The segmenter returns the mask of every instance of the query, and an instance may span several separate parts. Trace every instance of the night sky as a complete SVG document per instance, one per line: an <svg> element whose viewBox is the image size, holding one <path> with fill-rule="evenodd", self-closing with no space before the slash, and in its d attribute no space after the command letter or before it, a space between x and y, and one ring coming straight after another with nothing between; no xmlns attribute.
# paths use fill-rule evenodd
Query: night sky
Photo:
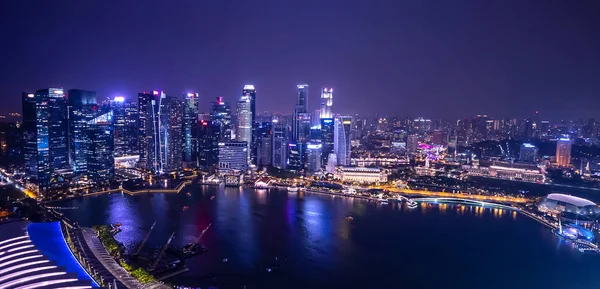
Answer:
<svg viewBox="0 0 600 289"><path fill-rule="evenodd" d="M310 85L309 104L312 109L317 107L320 87L334 87L334 112L455 118L485 113L494 116L526 116L539 109L542 118L578 117L600 117L600 1L549 1L497 0L449 1L306 0L238 1L231 0L53 1L4 0L0 2L0 85L1 111L20 111L20 92L55 86L96 90L100 96L124 95L135 99L137 92L163 89L172 96L194 91L200 92L202 108L206 110L208 102L221 95L229 102L237 99L245 82L257 87L257 110L291 113L295 99L295 84L306 83Z"/></svg>

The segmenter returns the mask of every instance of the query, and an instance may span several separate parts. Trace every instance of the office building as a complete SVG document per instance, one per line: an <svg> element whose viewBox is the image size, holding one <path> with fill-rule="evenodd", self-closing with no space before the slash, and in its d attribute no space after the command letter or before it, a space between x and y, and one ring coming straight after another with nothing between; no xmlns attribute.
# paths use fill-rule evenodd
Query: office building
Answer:
<svg viewBox="0 0 600 289"><path fill-rule="evenodd" d="M294 143L292 142L288 144L287 154L288 153L286 169L291 171L298 172L302 172L305 167L305 159L306 143Z"/></svg>
<svg viewBox="0 0 600 289"><path fill-rule="evenodd" d="M327 158L330 153L334 153L335 131L335 123L333 118L321 118L321 137L323 146L322 147L322 163L327 163Z"/></svg>
<svg viewBox="0 0 600 289"><path fill-rule="evenodd" d="M206 169L210 169L217 164L218 158L218 140L214 140L215 134L211 133L213 128L209 120L199 119L198 132L199 144L198 151L199 167Z"/></svg>
<svg viewBox="0 0 600 289"><path fill-rule="evenodd" d="M292 130L292 140L296 142L304 142L308 140L310 132L311 122L311 116L308 110L307 102L308 100L308 85L304 84L305 85L297 85L297 102L295 106L293 119Z"/></svg>
<svg viewBox="0 0 600 289"><path fill-rule="evenodd" d="M279 123L275 118L272 123L273 127L272 140L273 140L272 151L272 165L280 169L285 169L287 165L287 144L288 138L287 136L288 132L288 128L285 124Z"/></svg>
<svg viewBox="0 0 600 289"><path fill-rule="evenodd" d="M184 155L183 159L185 162L187 167L195 167L199 166L199 159L198 155L199 151L198 124L198 93L191 92L186 94L184 97L184 117L183 121L184 151Z"/></svg>
<svg viewBox="0 0 600 289"><path fill-rule="evenodd" d="M250 104L251 124L252 129L251 130L251 134L249 148L250 160L250 164L256 164L257 156L258 139L256 132L257 127L256 114L256 88L252 85L245 85L242 92L242 96L244 96L249 99Z"/></svg>
<svg viewBox="0 0 600 289"><path fill-rule="evenodd" d="M334 153L330 153L327 158L326 167L326 172L329 173L334 174L337 164L337 158L335 154Z"/></svg>
<svg viewBox="0 0 600 289"><path fill-rule="evenodd" d="M160 141L159 134L160 120L159 122L160 103L163 96L165 96L164 92L154 91L151 93L138 93L138 123L139 157L138 166L145 170L155 173L160 171Z"/></svg>
<svg viewBox="0 0 600 289"><path fill-rule="evenodd" d="M571 161L571 147L572 143L570 139L568 138L561 138L557 140L556 155L556 163L560 166L569 166Z"/></svg>
<svg viewBox="0 0 600 289"><path fill-rule="evenodd" d="M340 116L335 118L334 137L334 153L336 154L338 165L345 166L350 165L351 147L352 118L351 116Z"/></svg>
<svg viewBox="0 0 600 289"><path fill-rule="evenodd" d="M333 102L333 89L331 88L323 88L321 95L320 117L320 119L329 119L333 118L332 108Z"/></svg>
<svg viewBox="0 0 600 289"><path fill-rule="evenodd" d="M86 159L87 173L89 179L96 183L106 181L112 180L114 176L114 140L113 111L108 111L90 120L86 129L87 139L89 142L85 155Z"/></svg>
<svg viewBox="0 0 600 289"><path fill-rule="evenodd" d="M161 96L160 109L159 113L160 123L159 131L160 147L159 172L163 173L181 170L183 165L184 139L183 133L184 113L184 103L183 98L179 97L170 96L163 94Z"/></svg>
<svg viewBox="0 0 600 289"><path fill-rule="evenodd" d="M21 164L23 160L23 143L22 124L18 122L0 122L0 164L6 165L15 164Z"/></svg>
<svg viewBox="0 0 600 289"><path fill-rule="evenodd" d="M122 96L113 97L111 104L111 108L113 112L114 138L114 153L115 157L134 156L139 155L138 132L138 115L137 104L133 101L128 101Z"/></svg>
<svg viewBox="0 0 600 289"><path fill-rule="evenodd" d="M221 142L224 142L232 140L232 130L231 125L232 125L230 108L228 104L224 102L222 97L217 97L217 102L212 102L210 116L210 121L213 127L213 131L212 132L217 140Z"/></svg>
<svg viewBox="0 0 600 289"><path fill-rule="evenodd" d="M320 171L322 167L322 143L310 143L310 142L306 144L306 157L305 155L306 163L306 168L309 173L314 173Z"/></svg>
<svg viewBox="0 0 600 289"><path fill-rule="evenodd" d="M237 103L237 121L236 140L240 142L246 142L250 148L252 144L253 131L252 114L251 108L250 95L243 95ZM248 161L250 164L251 153L251 149L248 152Z"/></svg>
<svg viewBox="0 0 600 289"><path fill-rule="evenodd" d="M417 150L419 139L418 135L414 134L409 134L408 136L407 134L406 148L408 153L413 153L417 152Z"/></svg>
<svg viewBox="0 0 600 289"><path fill-rule="evenodd" d="M239 171L244 172L247 170L248 166L247 160L248 154L248 145L246 142L231 141L227 142L218 142L218 166L219 172Z"/></svg>
<svg viewBox="0 0 600 289"><path fill-rule="evenodd" d="M272 136L272 122L263 122L258 125L257 131L258 141L259 145L257 150L257 165L263 166L267 166L272 164L272 153L273 155L272 148L273 143Z"/></svg>
<svg viewBox="0 0 600 289"><path fill-rule="evenodd" d="M86 131L88 127L88 123L97 113L97 106L96 93L92 91L88 91L76 89L72 89L68 91L69 130L69 146L71 166L76 175L85 175L87 171L86 153L89 149L90 142Z"/></svg>
<svg viewBox="0 0 600 289"><path fill-rule="evenodd" d="M522 162L536 162L538 150L537 147L529 143L523 143L520 148L519 160Z"/></svg>
<svg viewBox="0 0 600 289"><path fill-rule="evenodd" d="M69 168L68 143L68 113L67 102L63 88L49 88L38 90L35 94L31 93L23 93L22 97L23 111L23 120L25 171L27 175L37 186L37 191L42 192L49 188L51 176L57 171Z"/></svg>

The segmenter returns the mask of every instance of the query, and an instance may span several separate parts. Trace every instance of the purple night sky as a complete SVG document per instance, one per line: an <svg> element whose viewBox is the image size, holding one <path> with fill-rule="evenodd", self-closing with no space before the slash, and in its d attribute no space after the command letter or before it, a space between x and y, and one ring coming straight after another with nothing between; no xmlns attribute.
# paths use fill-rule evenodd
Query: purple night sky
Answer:
<svg viewBox="0 0 600 289"><path fill-rule="evenodd" d="M537 109L543 118L576 117L600 117L600 1L518 1L476 0L441 1L362 0L244 1L202 0L84 1L38 0L28 1L8 0L0 2L0 34L2 41L0 76L2 111L20 111L20 92L51 86L96 90L100 96L124 95L135 99L137 92L161 89L173 95L195 90L200 93L202 110L217 96L222 95L227 102L237 99L245 82L257 86L257 110L292 113L295 97L295 84L307 83L311 86L309 106L316 108L321 86L334 87L334 112L395 114L403 116L464 117L484 113L494 116L527 116Z"/></svg>

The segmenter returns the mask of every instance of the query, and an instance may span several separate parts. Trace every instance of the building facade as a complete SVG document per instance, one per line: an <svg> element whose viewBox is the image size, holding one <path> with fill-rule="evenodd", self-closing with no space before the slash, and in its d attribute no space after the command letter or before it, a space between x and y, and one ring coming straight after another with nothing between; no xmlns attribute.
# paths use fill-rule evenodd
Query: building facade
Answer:
<svg viewBox="0 0 600 289"><path fill-rule="evenodd" d="M537 147L529 143L523 143L520 148L519 159L519 161L524 162L536 162L538 150Z"/></svg>
<svg viewBox="0 0 600 289"><path fill-rule="evenodd" d="M97 114L97 101L95 92L76 89L72 89L68 91L69 128L69 147L71 166L76 175L85 175L87 172L87 168L86 153L89 149L90 142L87 131L89 125L89 121Z"/></svg>
<svg viewBox="0 0 600 289"><path fill-rule="evenodd" d="M198 155L199 151L198 124L198 93L191 92L184 95L184 117L183 121L184 151L184 155L183 160L186 162L187 166L194 167L199 166L199 159Z"/></svg>
<svg viewBox="0 0 600 289"><path fill-rule="evenodd" d="M350 166L351 150L351 144L352 122L352 116L340 116L335 118L334 139L334 153L336 154L337 158L338 165L345 166Z"/></svg>
<svg viewBox="0 0 600 289"><path fill-rule="evenodd" d="M138 132L138 112L137 104L133 101L127 101L123 96L118 96L113 98L111 105L113 112L114 134L114 153L115 157L134 156L139 155Z"/></svg>
<svg viewBox="0 0 600 289"><path fill-rule="evenodd" d="M248 145L246 142L231 141L227 142L219 142L218 147L218 166L219 172L238 171L245 172L248 168L247 158L248 154Z"/></svg>
<svg viewBox="0 0 600 289"><path fill-rule="evenodd" d="M321 98L320 115L320 119L329 119L333 118L332 108L333 102L333 89L331 88L324 88L321 92Z"/></svg>
<svg viewBox="0 0 600 289"><path fill-rule="evenodd" d="M237 103L237 121L236 140L240 142L244 142L248 143L249 148L252 148L253 138L253 127L251 106L250 95L243 95ZM250 163L252 149L248 150L248 163Z"/></svg>
<svg viewBox="0 0 600 289"><path fill-rule="evenodd" d="M556 163L560 166L569 166L571 161L571 149L572 143L570 139L566 138L561 138L557 140L556 155Z"/></svg>
<svg viewBox="0 0 600 289"><path fill-rule="evenodd" d="M114 140L113 111L108 111L94 118L88 122L88 126L86 130L87 138L89 142L88 149L85 154L86 158L87 172L89 179L96 183L104 181L109 181L113 179L114 175Z"/></svg>
<svg viewBox="0 0 600 289"><path fill-rule="evenodd" d="M322 168L322 143L306 143L306 168L307 172L312 173L319 172Z"/></svg>
<svg viewBox="0 0 600 289"><path fill-rule="evenodd" d="M161 105L161 101L164 95L165 96L164 92L154 91L151 93L138 93L138 121L139 159L138 166L143 169L154 173L159 172L161 168L160 157L160 139L159 130L160 126L159 115Z"/></svg>

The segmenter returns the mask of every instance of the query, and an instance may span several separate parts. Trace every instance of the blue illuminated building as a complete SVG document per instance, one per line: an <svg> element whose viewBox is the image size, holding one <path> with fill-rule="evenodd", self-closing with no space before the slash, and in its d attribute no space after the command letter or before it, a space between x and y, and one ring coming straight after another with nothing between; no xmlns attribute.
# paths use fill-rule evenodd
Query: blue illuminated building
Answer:
<svg viewBox="0 0 600 289"><path fill-rule="evenodd" d="M137 105L134 101L126 100L124 96L116 96L111 103L111 108L113 112L114 135L115 157L131 156L139 154L138 147L139 149L138 140L138 114Z"/></svg>
<svg viewBox="0 0 600 289"><path fill-rule="evenodd" d="M96 93L92 91L88 91L77 89L72 89L68 91L69 119L69 149L70 153L71 165L75 174L85 174L87 171L86 153L89 149L89 143L88 135L86 131L88 127L88 122L96 115L97 105Z"/></svg>
<svg viewBox="0 0 600 289"><path fill-rule="evenodd" d="M37 183L39 192L42 192L49 188L51 176L57 171L69 169L68 137L68 114L67 102L63 88L49 88L39 90L35 93L24 93L22 101L23 105L24 135L25 140L24 145L24 155L26 159L25 170L28 177L33 183Z"/></svg>
<svg viewBox="0 0 600 289"><path fill-rule="evenodd" d="M86 155L86 160L88 171L87 173L90 179L95 182L110 181L114 176L114 137L113 114L111 110L96 117L88 122L87 132L89 143Z"/></svg>
<svg viewBox="0 0 600 289"><path fill-rule="evenodd" d="M321 127L322 151L322 163L327 163L328 158L329 154L334 153L335 131L335 124L333 118L321 118Z"/></svg>
<svg viewBox="0 0 600 289"><path fill-rule="evenodd" d="M286 169L291 171L300 172L304 170L305 166L305 159L306 143L289 143L287 150L287 164Z"/></svg>

